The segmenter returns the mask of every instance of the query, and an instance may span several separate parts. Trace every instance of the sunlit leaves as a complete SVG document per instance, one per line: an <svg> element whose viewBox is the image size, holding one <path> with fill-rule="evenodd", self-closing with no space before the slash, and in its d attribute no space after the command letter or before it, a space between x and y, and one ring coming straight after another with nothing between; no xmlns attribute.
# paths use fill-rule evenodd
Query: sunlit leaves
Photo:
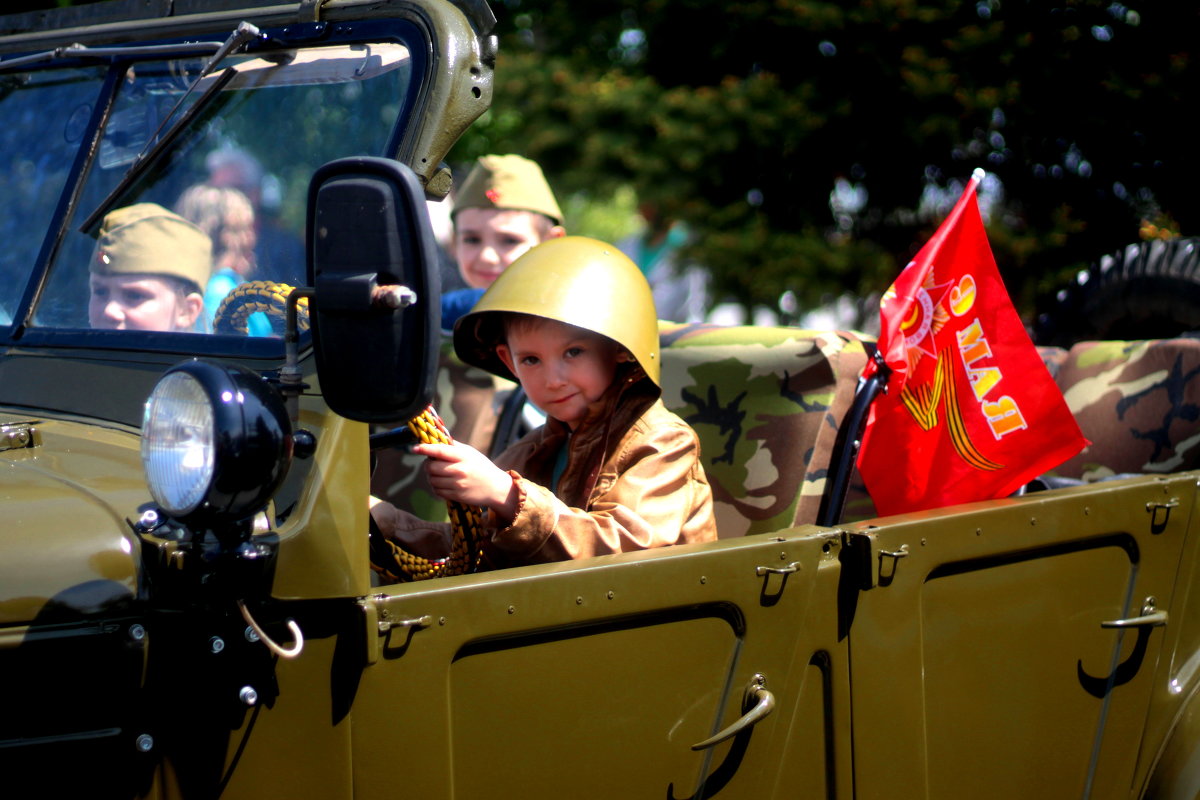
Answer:
<svg viewBox="0 0 1200 800"><path fill-rule="evenodd" d="M496 3L501 41L493 109L452 154L461 162L487 151L520 152L542 161L560 195L581 193L593 204L624 190L691 225L695 258L712 270L718 291L743 303L773 305L784 290L792 290L805 307L843 289L864 292L883 287L937 223L916 212L929 187L943 191L981 166L998 178L1005 190L989 231L1004 277L1028 309L1036 296L1076 266L1137 238L1143 220L1169 215L1187 234L1200 232L1191 184L1200 168L1200 152L1186 118L1199 88L1190 51L1198 10L1185 5L1087 0L1047 3L1036 0L860 0L853 2L766 0L732 4L713 0L504 0ZM830 193L840 179L863 189L867 204L850 212L831 208Z"/></svg>

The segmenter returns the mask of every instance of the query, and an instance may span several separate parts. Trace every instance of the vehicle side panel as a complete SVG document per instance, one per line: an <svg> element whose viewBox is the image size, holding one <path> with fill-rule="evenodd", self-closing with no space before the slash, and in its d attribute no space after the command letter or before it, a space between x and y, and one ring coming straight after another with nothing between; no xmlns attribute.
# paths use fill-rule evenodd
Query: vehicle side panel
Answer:
<svg viewBox="0 0 1200 800"><path fill-rule="evenodd" d="M465 797L679 798L769 796L780 779L780 752L797 755L787 779L803 771L799 797L834 797L836 784L849 788L848 741L837 741L834 698L846 693L845 646L836 639L836 616L816 601L837 595L839 535L826 532L733 540L705 546L689 546L386 588L373 607L389 621L425 620L390 632L367 646L378 658L364 670L354 715L356 796ZM776 699L775 711L740 735L707 750L690 749L744 714L744 689L760 673ZM793 572L756 574L759 567L790 568ZM797 796L794 783L778 795Z"/></svg>
<svg viewBox="0 0 1200 800"><path fill-rule="evenodd" d="M904 518L862 531L870 538L875 585L860 595L851 633L857 797L1128 797L1133 786L1138 750L1164 636L1164 627L1101 628L1101 623L1169 609L1194 497L1194 476L1134 480Z"/></svg>

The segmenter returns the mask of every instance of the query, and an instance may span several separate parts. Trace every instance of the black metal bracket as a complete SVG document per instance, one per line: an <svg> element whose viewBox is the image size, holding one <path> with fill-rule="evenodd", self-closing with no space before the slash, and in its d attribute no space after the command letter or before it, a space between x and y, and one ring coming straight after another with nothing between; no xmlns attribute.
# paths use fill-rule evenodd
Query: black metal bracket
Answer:
<svg viewBox="0 0 1200 800"><path fill-rule="evenodd" d="M875 372L870 377L860 377L851 407L840 427L835 443L834 452L826 479L826 487L818 513L817 524L824 526L833 526L839 523L843 514L851 477L853 473L871 403L880 393L885 391L891 372L879 351L875 350L871 356L876 366Z"/></svg>

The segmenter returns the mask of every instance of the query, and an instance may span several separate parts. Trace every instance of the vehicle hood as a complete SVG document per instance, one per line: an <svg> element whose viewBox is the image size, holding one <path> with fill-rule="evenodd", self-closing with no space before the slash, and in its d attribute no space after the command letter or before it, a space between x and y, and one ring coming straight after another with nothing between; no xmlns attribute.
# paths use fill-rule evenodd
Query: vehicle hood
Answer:
<svg viewBox="0 0 1200 800"><path fill-rule="evenodd" d="M126 518L137 519L140 505L151 500L142 473L138 435L74 421L49 420L0 412L0 429L17 433L19 438L0 437L0 617L0 626L75 622L120 614L138 595L139 549ZM29 446L13 445L31 439Z"/></svg>

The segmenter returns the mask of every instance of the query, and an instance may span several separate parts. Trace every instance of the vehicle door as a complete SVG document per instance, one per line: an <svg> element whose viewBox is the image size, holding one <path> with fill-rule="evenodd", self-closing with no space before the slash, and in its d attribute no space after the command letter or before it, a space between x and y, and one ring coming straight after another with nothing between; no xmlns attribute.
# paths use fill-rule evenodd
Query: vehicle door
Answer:
<svg viewBox="0 0 1200 800"><path fill-rule="evenodd" d="M807 796L834 796L839 783L849 791L848 739L838 742L832 715L845 705L845 644L837 636L837 616L827 604L838 592L840 534L809 527L774 537L759 536L387 587L364 602L367 658L352 713L356 796L442 798L667 798L772 796L781 781L793 781L783 794L795 797L796 777L802 774ZM697 749L698 744L773 701L775 710L725 741ZM785 755L789 771L778 772Z"/></svg>
<svg viewBox="0 0 1200 800"><path fill-rule="evenodd" d="M873 569L872 586L859 594L850 634L856 795L860 798L907 797L951 798L1076 797L1129 797L1158 660L1163 643L1181 550L1192 510L1195 476L1122 481L895 519L859 528Z"/></svg>

